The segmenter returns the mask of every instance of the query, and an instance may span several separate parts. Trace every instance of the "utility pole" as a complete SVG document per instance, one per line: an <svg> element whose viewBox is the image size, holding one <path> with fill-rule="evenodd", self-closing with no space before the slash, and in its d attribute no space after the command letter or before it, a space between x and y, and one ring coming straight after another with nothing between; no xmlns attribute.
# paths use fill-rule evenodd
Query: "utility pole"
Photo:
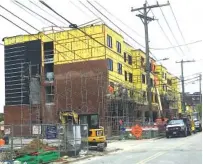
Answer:
<svg viewBox="0 0 203 164"><path fill-rule="evenodd" d="M175 63L181 63L181 77L182 91L182 111L185 112L186 111L185 100L185 92L184 77L184 66L183 68L184 63L195 62L195 60L185 60L187 61L182 60L178 62Z"/></svg>
<svg viewBox="0 0 203 164"><path fill-rule="evenodd" d="M156 19L147 16L149 12L152 8L162 7L164 6L168 6L169 4L170 3L160 5L159 6L158 1L156 5L147 6L147 2L146 1L142 8L133 9L132 7L131 12L138 11L142 14L135 15L138 17L139 17L144 25L145 31L145 42L146 60L146 69L147 89L147 91L148 107L150 114L150 122L153 122L152 102L151 92L150 75L151 71L150 64L149 47L149 43L148 26L149 22L150 22ZM141 12L142 11L144 12Z"/></svg>

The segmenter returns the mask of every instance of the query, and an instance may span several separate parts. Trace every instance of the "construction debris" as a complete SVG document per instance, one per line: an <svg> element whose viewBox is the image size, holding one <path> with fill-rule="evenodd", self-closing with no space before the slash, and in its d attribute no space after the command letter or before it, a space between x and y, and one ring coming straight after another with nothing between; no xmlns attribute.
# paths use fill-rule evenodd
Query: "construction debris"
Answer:
<svg viewBox="0 0 203 164"><path fill-rule="evenodd" d="M40 150L53 150L57 148L48 146L48 144L44 143L39 139L33 139L29 144L22 148L16 151L16 153L17 155L26 154L37 152Z"/></svg>

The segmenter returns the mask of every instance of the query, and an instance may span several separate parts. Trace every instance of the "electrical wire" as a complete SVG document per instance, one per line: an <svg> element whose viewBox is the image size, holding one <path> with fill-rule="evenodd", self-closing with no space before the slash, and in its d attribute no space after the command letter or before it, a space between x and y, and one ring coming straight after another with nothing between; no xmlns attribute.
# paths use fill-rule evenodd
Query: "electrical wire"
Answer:
<svg viewBox="0 0 203 164"><path fill-rule="evenodd" d="M13 0L10 2L12 2L20 8L26 12L40 21L44 24L45 22L42 20L38 18L27 10L21 6Z"/></svg>
<svg viewBox="0 0 203 164"><path fill-rule="evenodd" d="M188 49L189 51L189 47L187 46L188 44L187 45L185 39L181 30L178 22L174 12L172 8L171 4L169 5L175 20L180 33L184 42Z"/></svg>
<svg viewBox="0 0 203 164"><path fill-rule="evenodd" d="M39 30L25 21L24 20L13 13L5 8L7 12L8 12L19 19L25 23L39 32L41 31ZM77 56L84 61L89 61L89 60L84 58L77 54L73 51L64 46L61 45L61 47L62 47L68 50L67 52L71 52ZM22 30L31 35L32 35L31 33L19 26L10 20L6 19L7 20L11 23L13 24ZM55 48L56 52L60 53L60 54L64 59L64 61L68 61L67 60L63 54ZM44 36L45 36L51 40L54 41L52 38L47 35L44 34ZM93 38L93 40L97 41L98 43L102 44L102 43ZM40 39L34 35L32 36L35 37L36 39ZM55 42L59 44L58 41L55 40ZM63 51L64 54L66 51ZM110 51L114 52L113 50ZM91 35L90 38L92 38ZM42 41L41 41L42 43L44 42ZM105 44L104 46L106 47ZM3 18L5 18L4 16Z"/></svg>
<svg viewBox="0 0 203 164"><path fill-rule="evenodd" d="M118 21L128 28L132 31L137 35L142 38L145 38L142 36L136 31L132 28L126 24L120 19L107 10L107 9L98 2L97 1L93 1L102 8L110 15L116 19Z"/></svg>
<svg viewBox="0 0 203 164"><path fill-rule="evenodd" d="M87 60L88 62L88 59L85 59L78 55L74 52L68 49L69 51L73 53L78 56L85 61ZM77 40L80 40L86 44L87 44L87 43L80 39ZM54 24L56 27L57 25L50 21L49 22ZM75 35L71 34L69 35L73 35L71 36L76 37ZM49 39L54 40L52 38L48 37ZM65 60L66 61L65 57L63 55L63 57ZM67 49L66 47L62 46L63 47L66 49ZM114 50L110 50L113 52L114 52ZM59 43L57 41L54 42ZM62 52L57 51L60 53ZM32 11L31 8L30 11ZM99 43L103 44L100 42L99 42ZM104 46L106 47L105 44ZM26 6L25 5L25 7L26 7ZM39 16L40 16L40 15L39 14ZM60 27L59 26L59 28L60 28ZM40 32L40 31L39 30L39 32ZM45 36L46 36L46 35L45 34ZM95 39L94 38L94 40L95 40ZM96 39L96 41L97 41L97 40ZM57 49L56 48L56 50L57 50ZM103 54L102 53L102 55L103 55Z"/></svg>
<svg viewBox="0 0 203 164"><path fill-rule="evenodd" d="M163 17L164 17L164 19L173 37L176 42L177 45L179 46L180 45L177 40L168 22L166 18L162 9L160 8L162 7L159 7ZM185 55L181 47L178 47L182 53L184 55Z"/></svg>
<svg viewBox="0 0 203 164"><path fill-rule="evenodd" d="M202 42L202 40L197 40L199 41L196 41L184 44L176 46L171 47L159 48L149 48L152 50L164 50L176 48L185 46L194 44Z"/></svg>
<svg viewBox="0 0 203 164"><path fill-rule="evenodd" d="M21 3L16 0L13 1L20 5L24 7L25 8L38 16L43 19L52 24L50 20L49 20L43 16L42 16L36 12L27 7Z"/></svg>
<svg viewBox="0 0 203 164"><path fill-rule="evenodd" d="M82 32L82 33L98 43L103 46L107 48L108 48L106 45L100 42L94 38L90 35L86 33L86 32L81 29L77 27L75 28L77 29ZM49 20L43 17L39 14L37 14L38 16L43 18L47 21L56 26L58 26L56 24ZM29 8L19 2L18 3L26 8ZM77 55L78 56L85 61L88 60L81 57L81 56ZM70 22L67 22L73 26L76 26L73 24L69 21ZM77 40L79 40L86 44L87 44L87 43L80 39ZM68 49L68 50L75 54L76 56L76 53ZM37 12L35 12L30 9L29 9L31 12L35 13ZM76 36L70 33L71 36L76 37ZM115 53L115 51L111 49L109 50ZM64 47L66 50L67 48L65 46L61 46ZM68 21L69 20L65 19L66 20ZM56 43L58 43L57 40Z"/></svg>
<svg viewBox="0 0 203 164"><path fill-rule="evenodd" d="M160 23L159 20L155 21L157 22L163 34L170 44L172 48L173 47L175 46L173 44L166 33ZM153 16L155 17L155 15L152 9L150 10ZM176 53L180 55L176 48L173 49L177 52ZM147 3L149 6L148 2ZM149 48L152 49L154 48Z"/></svg>
<svg viewBox="0 0 203 164"><path fill-rule="evenodd" d="M40 32L40 30L36 28L27 22L25 21L21 18L10 11L4 7L0 5L1 9L2 8L11 14L16 17L23 22L37 31ZM5 19L19 28L29 34L32 35L32 34L18 25L8 19L2 15L1 16ZM69 49L65 46L60 46L66 49L82 59L84 60L86 59L84 59L80 56L78 55L73 51ZM60 53L62 57L66 60L66 59L62 53L63 52L61 52L56 49L58 53ZM46 37L52 40L54 40L52 38L47 35L44 34ZM38 37L35 38L40 39ZM57 41L54 42L59 43Z"/></svg>
<svg viewBox="0 0 203 164"><path fill-rule="evenodd" d="M85 23L79 25L79 27L84 26L89 24L93 24L100 23L102 21L98 19L94 19L94 20L89 21ZM98 20L100 21L97 21ZM95 22L96 21L98 22Z"/></svg>
<svg viewBox="0 0 203 164"><path fill-rule="evenodd" d="M13 24L17 27L29 34L31 35L31 33L21 27L12 21L2 15L0 15L0 17L1 17ZM1 8L1 4L0 6Z"/></svg>
<svg viewBox="0 0 203 164"><path fill-rule="evenodd" d="M199 79L196 80L192 81L191 81L184 84L185 85L186 85L199 81Z"/></svg>
<svg viewBox="0 0 203 164"><path fill-rule="evenodd" d="M59 21L60 22L64 25L67 25L61 20L56 18L55 16L56 15L53 15L47 12L41 7L35 3L30 0L28 1L36 7L40 9L46 13L53 18L55 18L55 20Z"/></svg>
<svg viewBox="0 0 203 164"><path fill-rule="evenodd" d="M109 18L105 15L99 10L89 1L87 0L88 3L98 12L110 22L122 32L136 43L143 48L145 48L145 46L144 46L140 43L137 41L131 36L123 30L117 25Z"/></svg>
<svg viewBox="0 0 203 164"><path fill-rule="evenodd" d="M87 36L91 39L98 43L100 45L106 47L104 48L108 48L106 45L100 42L84 31L71 22L63 16L56 11L46 3L42 0L39 0L41 3L57 15L62 18L66 21L70 24L70 25L75 26L73 27L82 33ZM109 50L111 51L115 53L116 53L114 50L110 49Z"/></svg>
<svg viewBox="0 0 203 164"><path fill-rule="evenodd" d="M83 3L80 1L79 1L82 6L84 7L90 12L98 19L105 23L105 21L100 17L99 17L90 9Z"/></svg>
<svg viewBox="0 0 203 164"><path fill-rule="evenodd" d="M55 23L44 17L34 11L30 9L26 6L19 2L18 3L18 4L23 6L25 8L37 15L41 18L45 20L53 25L54 25L64 31L64 29L56 25ZM88 44L86 42L80 39L77 40L84 42L82 43ZM76 36L70 33L71 36L76 37ZM41 31L39 30L38 30L39 32ZM71 51L72 53L74 52L72 51ZM63 47L65 47L64 45ZM34 3L34 2L33 1L33 3ZM67 49L67 48L66 47L66 49ZM68 48L68 50L69 50L69 49ZM74 53L75 55L75 52Z"/></svg>
<svg viewBox="0 0 203 164"><path fill-rule="evenodd" d="M86 15L88 17L92 17L84 11L82 10L84 9L82 9L77 5L71 1L69 1L73 6ZM98 17L97 18L98 20Z"/></svg>

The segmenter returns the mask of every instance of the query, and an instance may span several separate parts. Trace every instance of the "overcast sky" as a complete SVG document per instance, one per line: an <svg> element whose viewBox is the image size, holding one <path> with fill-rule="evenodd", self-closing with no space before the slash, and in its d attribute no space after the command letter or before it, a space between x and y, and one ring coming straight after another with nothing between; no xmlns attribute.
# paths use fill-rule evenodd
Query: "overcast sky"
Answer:
<svg viewBox="0 0 203 164"><path fill-rule="evenodd" d="M174 12L183 35L184 37L185 43L179 31L175 20L173 16L171 8L168 6L162 8L165 17L173 33L173 35L169 29L160 9L160 8L152 9L153 13L158 21L150 22L149 26L150 48L163 48L180 45L196 41L203 39L203 26L202 22L203 10L203 0L170 0L171 6ZM140 13L138 12L131 12L131 7L138 8L143 6L144 0L104 0L100 0L99 3L115 16L124 22L127 26L124 25L115 18L107 13L93 1L89 1L93 4L112 20L115 23L137 41L143 45L144 45L144 28L140 19L135 15ZM203 42L182 47L183 53L181 52L180 48L163 50L151 50L153 54L158 60L169 56L170 60L161 62L166 66L169 71L177 76L180 76L180 64L174 63L182 59L189 60L194 59L198 62L192 63L188 63L184 65L186 78L195 73L202 72L203 59L202 52ZM76 0L72 1L66 0L45 0L48 4L72 22L79 25L97 18L98 16L107 23L110 27L114 28L117 32L122 32L112 25L107 19L103 17L89 5L86 1L82 0L82 2L97 14L97 17L90 12ZM0 4L13 12L40 30L44 27L50 26L51 24L33 14L29 14L17 6L10 0L1 0ZM2 38L26 33L0 17L0 44L1 42ZM2 112L5 101L4 86L4 51L3 46L0 46L0 75L1 79L0 92L0 112ZM45 8L40 3L36 3L53 15L52 17L39 9L27 0L21 0L21 2L38 13L53 21L60 26L68 25L68 23L62 20L58 21L55 15ZM1 9L0 10L0 14L5 16L32 33L38 32L23 23L16 18ZM197 81L195 84L186 84L186 92L194 92L199 91L199 85ZM128 37L124 35L125 40L137 48L142 48ZM159 25L161 25L172 44L172 46L163 33ZM157 2L154 0L147 0L151 6ZM164 0L159 0L160 4L168 2ZM151 12L149 12L149 16L153 16ZM178 40L176 41L173 36Z"/></svg>

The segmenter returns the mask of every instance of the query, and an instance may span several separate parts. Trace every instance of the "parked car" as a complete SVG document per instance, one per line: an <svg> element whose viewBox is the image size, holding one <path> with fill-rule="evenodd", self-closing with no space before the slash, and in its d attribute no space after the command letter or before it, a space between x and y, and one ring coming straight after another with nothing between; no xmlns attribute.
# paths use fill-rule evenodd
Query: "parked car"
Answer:
<svg viewBox="0 0 203 164"><path fill-rule="evenodd" d="M188 133L188 129L186 124L183 119L173 119L169 120L166 126L166 138L167 138L175 136L182 136L187 137Z"/></svg>

